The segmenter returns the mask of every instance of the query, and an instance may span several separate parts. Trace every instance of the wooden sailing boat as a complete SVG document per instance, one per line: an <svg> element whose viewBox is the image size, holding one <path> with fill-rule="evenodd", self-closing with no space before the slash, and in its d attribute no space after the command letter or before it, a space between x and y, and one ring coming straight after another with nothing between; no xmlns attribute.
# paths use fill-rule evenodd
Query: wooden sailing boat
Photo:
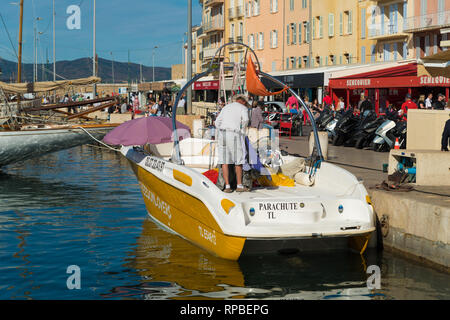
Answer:
<svg viewBox="0 0 450 320"><path fill-rule="evenodd" d="M92 138L100 139L118 124L101 123L86 116L90 113L107 108L115 104L114 98L106 98L73 103L47 106L29 107L21 104L21 94L47 92L71 86L99 83L100 78L94 77L72 80L25 83L21 83L21 75L23 7L23 0L20 0L20 9L19 51L18 60L18 84L0 83L0 167L17 162L82 145L92 141ZM92 104L99 104L79 114L72 114L59 110L63 108ZM51 122L40 115L42 111L59 113L65 115L59 123ZM8 99L6 94L17 94L17 105L13 105ZM72 119L92 120L87 123L68 122Z"/></svg>

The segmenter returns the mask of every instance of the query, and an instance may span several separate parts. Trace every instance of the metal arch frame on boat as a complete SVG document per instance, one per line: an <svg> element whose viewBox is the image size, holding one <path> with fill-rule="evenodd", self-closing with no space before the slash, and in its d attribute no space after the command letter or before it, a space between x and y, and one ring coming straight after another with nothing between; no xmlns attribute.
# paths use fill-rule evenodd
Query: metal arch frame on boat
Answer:
<svg viewBox="0 0 450 320"><path fill-rule="evenodd" d="M270 75L261 71L260 68L260 64L256 54L248 45L242 43L232 42L221 46L216 52L206 71L197 75L186 83L177 95L172 112L172 120L174 139L175 155L176 159L171 159L178 164L182 164L177 130L176 125L176 109L181 98L185 91L197 81L213 72L214 61L217 60L220 64L220 57L224 48L228 46L235 45L246 47L247 49L246 53L244 57L245 61L249 50L251 54L255 57L258 68L258 74L263 77L268 79L284 87L288 87L289 92L297 99L306 111L310 119L315 119L311 111L297 93L281 81ZM314 121L311 121L313 129L316 148L318 156L317 167L320 167L320 163L324 160L319 139L318 130Z"/></svg>

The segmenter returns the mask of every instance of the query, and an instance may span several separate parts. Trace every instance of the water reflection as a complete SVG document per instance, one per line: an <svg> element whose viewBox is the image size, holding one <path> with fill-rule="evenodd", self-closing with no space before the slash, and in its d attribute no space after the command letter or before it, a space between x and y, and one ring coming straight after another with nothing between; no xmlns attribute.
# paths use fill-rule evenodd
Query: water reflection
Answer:
<svg viewBox="0 0 450 320"><path fill-rule="evenodd" d="M364 258L348 252L283 255L261 255L247 256L236 262L217 258L177 236L160 229L148 217L136 179L125 159L118 154L90 147L81 147L46 156L9 167L0 174L0 299L261 299L450 299L450 277L420 264L409 261L387 252L379 253L369 250ZM80 265L82 272L82 291L68 291L66 285L66 267L73 264ZM382 272L381 290L371 291L366 288L366 268L370 265L379 265Z"/></svg>
<svg viewBox="0 0 450 320"><path fill-rule="evenodd" d="M251 298L255 299L274 298L292 299L339 298L349 297L354 298L372 298L378 295L366 289L366 260L359 255L345 252L337 253L317 253L286 255L269 255L247 256L237 261L230 261L218 258L209 254L185 240L161 229L148 218L143 222L143 230L134 250L129 253L130 261L126 264L126 268L135 269L143 279L139 285L115 288L103 297L108 298L181 299L234 299Z"/></svg>

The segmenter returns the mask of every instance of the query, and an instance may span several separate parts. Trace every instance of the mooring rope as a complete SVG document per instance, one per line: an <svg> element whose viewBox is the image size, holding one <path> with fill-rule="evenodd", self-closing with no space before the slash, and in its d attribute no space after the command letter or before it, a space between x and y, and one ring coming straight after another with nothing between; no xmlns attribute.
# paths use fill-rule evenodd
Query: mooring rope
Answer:
<svg viewBox="0 0 450 320"><path fill-rule="evenodd" d="M97 139L88 132L88 131L81 127L76 127L82 130L87 134L94 140L98 143L106 147L111 150L116 152L120 152L120 150L118 149L113 148L110 146Z"/></svg>

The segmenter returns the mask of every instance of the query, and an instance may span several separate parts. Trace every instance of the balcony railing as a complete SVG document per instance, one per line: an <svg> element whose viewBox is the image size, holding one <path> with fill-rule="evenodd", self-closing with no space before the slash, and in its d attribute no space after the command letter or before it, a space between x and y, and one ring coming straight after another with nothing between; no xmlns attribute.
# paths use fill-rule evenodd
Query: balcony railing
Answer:
<svg viewBox="0 0 450 320"><path fill-rule="evenodd" d="M203 51L203 59L213 58L214 57L216 52L217 52L218 48L204 48Z"/></svg>
<svg viewBox="0 0 450 320"><path fill-rule="evenodd" d="M217 5L222 5L224 4L224 0L206 0L205 3L205 7Z"/></svg>
<svg viewBox="0 0 450 320"><path fill-rule="evenodd" d="M235 10L236 18L243 17L244 15L244 10L243 6L239 6L235 7Z"/></svg>
<svg viewBox="0 0 450 320"><path fill-rule="evenodd" d="M228 18L231 19L235 18L235 13L236 11L234 7L233 8L229 8L228 11Z"/></svg>
<svg viewBox="0 0 450 320"><path fill-rule="evenodd" d="M386 37L398 35L402 35L403 33L403 27L400 23L396 24L394 24L390 22L386 22L382 24L374 24L369 26L369 38Z"/></svg>
<svg viewBox="0 0 450 320"><path fill-rule="evenodd" d="M228 19L230 19L230 20L235 18L239 18L244 16L243 6L236 6L238 7L229 8L228 11Z"/></svg>
<svg viewBox="0 0 450 320"><path fill-rule="evenodd" d="M223 30L224 28L224 23L223 19L216 19L203 24L203 28L204 32L208 32L216 30Z"/></svg>
<svg viewBox="0 0 450 320"><path fill-rule="evenodd" d="M442 27L450 25L450 11L444 11L442 12L429 14L420 16L410 17L406 19L405 18L404 29L405 32L412 32L419 31L425 29L442 28Z"/></svg>

